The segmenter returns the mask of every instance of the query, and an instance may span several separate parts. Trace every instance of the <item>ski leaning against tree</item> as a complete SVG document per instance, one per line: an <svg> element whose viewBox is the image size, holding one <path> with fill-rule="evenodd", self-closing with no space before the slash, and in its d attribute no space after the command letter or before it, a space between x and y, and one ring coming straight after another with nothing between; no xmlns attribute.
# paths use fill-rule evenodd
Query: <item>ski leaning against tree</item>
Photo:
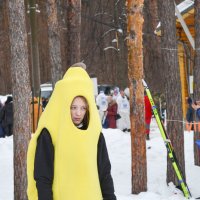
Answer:
<svg viewBox="0 0 200 200"><path fill-rule="evenodd" d="M177 158L176 157L173 147L169 138L161 121L161 119L159 115L158 111L155 105L150 91L145 81L143 79L142 81L143 85L150 102L152 107L153 112L155 117L161 134L164 141L165 145L167 149L167 153L172 163L172 165L174 169L175 173L177 177L182 190L185 197L189 199L191 196L191 194L184 178L180 169Z"/></svg>

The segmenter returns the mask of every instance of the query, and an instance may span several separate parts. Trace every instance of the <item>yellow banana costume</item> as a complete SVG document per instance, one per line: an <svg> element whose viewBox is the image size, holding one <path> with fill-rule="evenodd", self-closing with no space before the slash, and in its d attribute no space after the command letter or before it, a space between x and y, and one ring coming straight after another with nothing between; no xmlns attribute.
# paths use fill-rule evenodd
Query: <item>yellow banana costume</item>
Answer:
<svg viewBox="0 0 200 200"><path fill-rule="evenodd" d="M43 128L47 128L51 136L55 151L54 168L53 193L53 200L102 200L102 196L99 182L97 164L97 146L99 137L101 130L101 124L98 112L96 106L93 91L93 85L91 80L85 70L79 67L70 67L66 73L63 79L57 82L54 91L48 104L40 119L37 130L30 142L28 150L27 160L27 164L28 186L27 191L29 200L38 200L38 196L37 192L36 183L33 176L35 154L37 143L37 139ZM90 121L87 130L80 130L74 125L71 118L70 109L71 104L74 98L79 95L84 96L87 100L89 105Z"/></svg>

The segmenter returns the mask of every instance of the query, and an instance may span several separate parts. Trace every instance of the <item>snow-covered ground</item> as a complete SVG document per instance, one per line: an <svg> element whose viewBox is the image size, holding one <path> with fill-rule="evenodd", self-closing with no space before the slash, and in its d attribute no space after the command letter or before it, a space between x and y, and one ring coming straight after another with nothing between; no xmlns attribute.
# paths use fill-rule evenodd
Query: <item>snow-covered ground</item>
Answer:
<svg viewBox="0 0 200 200"><path fill-rule="evenodd" d="M173 184L166 186L166 150L155 121L154 118L151 124L151 137L150 141L147 141L147 158L148 180L148 192L143 192L137 195L131 195L131 147L130 134L124 133L117 129L104 129L103 131L106 141L112 166L112 172L117 198L119 200L184 200L183 194L180 191L176 190ZM12 136L7 138L0 138L0 200L13 200L13 145ZM200 196L200 167L194 166L193 153L193 132L185 132L185 153L186 169L187 183L194 198ZM152 147L149 150L148 147Z"/></svg>
<svg viewBox="0 0 200 200"><path fill-rule="evenodd" d="M115 187L116 193L119 200L129 200L133 199L138 200L181 200L185 199L182 193L176 189L173 184L166 186L166 148L163 141L156 123L155 119L153 119L151 125L151 130L150 141L147 141L147 163L148 187L148 192L143 192L138 195L131 195L131 151L131 143L129 134L125 134L119 130L112 130L110 129L104 130L104 136L105 136L112 166L112 171ZM200 167L194 166L193 151L193 132L188 132L186 130L184 134L185 138L185 153L186 169L187 183L193 196L196 197L200 196L200 182L199 184L200 176Z"/></svg>

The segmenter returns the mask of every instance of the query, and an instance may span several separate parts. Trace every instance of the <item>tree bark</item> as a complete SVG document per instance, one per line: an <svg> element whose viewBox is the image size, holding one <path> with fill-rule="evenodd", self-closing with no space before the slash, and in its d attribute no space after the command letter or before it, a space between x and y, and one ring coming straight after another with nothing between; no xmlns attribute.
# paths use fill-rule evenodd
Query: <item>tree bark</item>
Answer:
<svg viewBox="0 0 200 200"><path fill-rule="evenodd" d="M98 84L107 84L115 86L118 86L122 89L126 88L128 84L127 52L127 48L125 40L127 27L126 26L126 14L125 0L115 1L117 0L101 1L82 1L81 38L81 58L87 65L88 72L96 75L98 79ZM119 29L123 31L119 33ZM116 42L113 42L114 38ZM108 47L114 47L112 48L107 48Z"/></svg>
<svg viewBox="0 0 200 200"><path fill-rule="evenodd" d="M27 198L26 189L27 185L26 166L26 157L28 145L30 138L30 115L29 106L31 93L30 84L29 67L28 60L27 37L26 27L25 22L25 15L24 0L20 0L16 1L9 1L9 23L10 33L9 31L11 50L11 68L12 90L14 106L14 125L13 130L14 134L14 200L26 200Z"/></svg>
<svg viewBox="0 0 200 200"><path fill-rule="evenodd" d="M49 48L50 54L51 72L52 81L53 87L57 81L61 79L63 75L61 59L61 55L60 38L60 32L58 24L57 11L57 7L56 0L48 0L47 3L48 29Z"/></svg>
<svg viewBox="0 0 200 200"><path fill-rule="evenodd" d="M153 92L162 94L163 92L164 94L164 84L165 82L163 81L164 75L162 70L163 70L161 62L160 36L159 38L154 32L159 22L158 15L157 0L151 0L151 4L148 0L144 0L144 17L143 36L144 58L144 71L145 81L146 81Z"/></svg>
<svg viewBox="0 0 200 200"><path fill-rule="evenodd" d="M194 5L195 9L195 50L194 67L194 100L200 100L200 78L199 80L200 74L200 1L196 0ZM195 141L200 139L200 131L197 125L196 131L194 131L194 159L195 165L196 165L200 166L200 151L197 146L195 142Z"/></svg>
<svg viewBox="0 0 200 200"><path fill-rule="evenodd" d="M9 29L8 26L8 9L6 1L1 1L0 4L0 39L1 43L0 48L0 56L1 60L0 65L0 93L2 94L6 94L11 93L11 83L10 85L11 80L10 63L10 50L9 46L10 46L8 34Z"/></svg>
<svg viewBox="0 0 200 200"><path fill-rule="evenodd" d="M66 51L67 57L67 66L65 67L68 67L77 62L80 62L80 43L81 25L81 0L67 0L67 17L66 21L67 25L67 47Z"/></svg>
<svg viewBox="0 0 200 200"><path fill-rule="evenodd" d="M166 93L167 115L167 130L170 139L175 151L178 162L180 166L180 170L182 171L183 176L185 176L185 171L184 148L184 136L183 127L182 123L177 122L182 121L183 117L182 108L181 87L180 78L180 71L178 63L178 49L176 36L175 11L174 1L168 0L162 1L164 0L159 0L160 17L161 25L161 32L162 36L161 39L161 48L163 64L162 68L165 75L164 79L166 84ZM167 183L172 182L176 185L179 185L178 180L175 174L174 170L172 166L171 159L170 161L168 157L167 168Z"/></svg>
<svg viewBox="0 0 200 200"><path fill-rule="evenodd" d="M49 44L48 31L48 22L47 10L45 5L47 4L47 0L40 0L36 3L38 3L38 8L40 11L40 13L36 12L37 18L38 36L38 41L39 57L42 59L39 59L40 72L41 76L40 75L41 83L43 83L52 82L51 78L51 66L50 61L51 63L50 56ZM29 18L29 15L28 16Z"/></svg>
<svg viewBox="0 0 200 200"><path fill-rule="evenodd" d="M32 70L31 68L32 74L32 88L33 96L39 97L40 93L40 85L41 83L40 78L40 74L39 57L38 40L38 36L37 38L38 32L36 20L36 4L35 0L29 0L30 7L29 12L30 10L30 18L31 36L31 52Z"/></svg>
<svg viewBox="0 0 200 200"><path fill-rule="evenodd" d="M143 13L142 15L143 7L143 0L137 0L139 1L131 0L127 0L127 30L128 62L128 74L129 78L130 98L130 107L131 129L132 165L132 193L137 194L143 191L147 191L147 175L146 152L146 143L144 119L144 90L141 79L143 78L143 52L142 39Z"/></svg>
<svg viewBox="0 0 200 200"><path fill-rule="evenodd" d="M80 61L84 60L87 66L87 71L91 74L95 75L98 79L98 84L108 84L114 86L116 85L123 89L127 87L128 81L127 55L126 36L126 17L125 0L115 1L117 0L101 1L93 1L83 0L81 7L82 16L81 19L81 50ZM38 8L40 13L36 12L37 40L38 41L40 74L41 83L51 82L50 57L49 43L48 39L47 14L46 6L47 2L46 0L34 1L38 3ZM61 37L61 49L63 72L67 69L70 64L67 57L71 57L68 53L68 41L67 9L67 0L56 0L57 3L60 33ZM8 70L10 65L9 60L9 56L5 55L5 60L1 58L0 79L1 84L0 88L0 92L6 94L11 92L11 88ZM27 13L27 30L30 34L30 13ZM28 33L28 38L29 52L31 52L30 49L31 35ZM121 51L113 49L104 50L107 46L112 46ZM111 29L115 29L104 36L103 38L104 33ZM123 29L123 33L118 33L117 28ZM5 52L5 45L2 45L3 55ZM5 30L4 37L7 37L7 30ZM112 41L117 38L118 44ZM31 59L29 58L30 69L31 71ZM73 47L75 43L71 40ZM9 52L9 43L7 45L8 50ZM2 12L7 12L4 8ZM28 4L29 0L24 3ZM30 58L31 58L31 53L29 53ZM112 73L113 69L115 73ZM76 62L74 59L73 63ZM3 20L3 22L7 22ZM74 37L74 35L70 37Z"/></svg>

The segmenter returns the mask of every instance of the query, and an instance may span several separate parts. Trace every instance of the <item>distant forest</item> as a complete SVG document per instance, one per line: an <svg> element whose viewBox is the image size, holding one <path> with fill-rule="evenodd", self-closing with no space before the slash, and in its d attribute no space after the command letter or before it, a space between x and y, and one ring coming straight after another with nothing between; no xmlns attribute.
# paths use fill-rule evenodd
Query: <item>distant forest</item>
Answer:
<svg viewBox="0 0 200 200"><path fill-rule="evenodd" d="M57 0L57 12L60 42L62 68L63 74L72 63L83 61L87 66L87 70L91 76L98 78L98 84L107 84L119 86L122 89L128 86L128 69L126 35L127 30L126 7L125 0L98 0L94 1L90 0L82 0L81 11L81 24L79 28L81 33L80 40L80 58L77 60L76 52L72 53L73 49L73 42L76 38L72 31L69 30L70 18L69 20L70 7L65 0ZM144 58L144 69L145 77L148 82L155 91L158 91L162 89L162 84L157 84L158 81L162 79L160 60L159 37L155 35L154 31L159 21L157 9L157 0L151 0L150 4L148 0L144 1L144 28L143 36ZM37 38L39 59L40 77L41 83L52 82L51 73L51 69L49 47L48 41L49 33L48 35L47 9L49 0L37 0L36 21ZM8 8L7 1L0 1L0 39L1 43L0 48L0 56L1 60L0 65L0 94L4 94L11 93L11 89L10 56L9 31L8 18ZM27 0L25 1L26 11L26 21L27 35L29 50L29 58L30 72L31 70L31 39L30 18L29 5ZM154 80L151 78L156 72L158 79ZM77 26L73 28L76 30Z"/></svg>

